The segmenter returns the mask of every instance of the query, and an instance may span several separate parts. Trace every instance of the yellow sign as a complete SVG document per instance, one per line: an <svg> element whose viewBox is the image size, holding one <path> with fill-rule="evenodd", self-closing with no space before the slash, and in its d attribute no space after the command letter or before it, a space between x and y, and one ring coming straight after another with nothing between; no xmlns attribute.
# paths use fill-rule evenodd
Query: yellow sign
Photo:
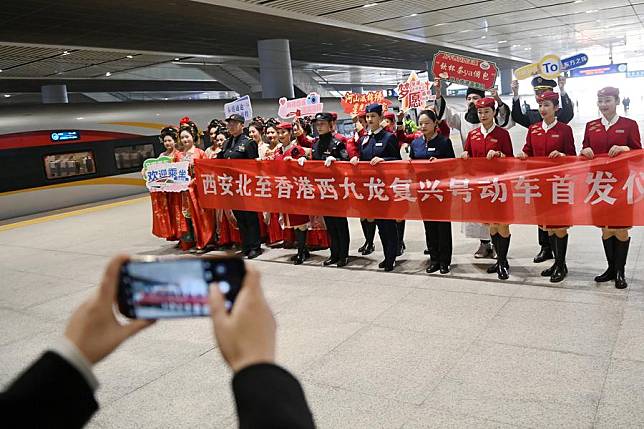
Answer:
<svg viewBox="0 0 644 429"><path fill-rule="evenodd" d="M526 79L536 75L539 75L546 79L552 79L558 77L561 73L561 62L559 56L552 54L544 56L540 61L519 68L514 71L515 79L520 80Z"/></svg>

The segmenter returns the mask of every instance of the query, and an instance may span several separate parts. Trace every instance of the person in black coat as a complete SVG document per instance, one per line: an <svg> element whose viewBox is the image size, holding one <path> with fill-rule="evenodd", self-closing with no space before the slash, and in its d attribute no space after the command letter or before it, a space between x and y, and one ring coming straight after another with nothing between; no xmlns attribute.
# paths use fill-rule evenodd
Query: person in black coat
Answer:
<svg viewBox="0 0 644 429"><path fill-rule="evenodd" d="M513 96L512 117L513 121L527 128L534 124L542 121L541 115L538 109L525 109L525 113L523 112L519 95L519 84L516 79L512 83ZM567 124L574 118L574 107L572 102L565 90L566 77L562 75L558 79L560 91L560 107L557 111L556 118L559 121ZM547 231L538 228L538 240L540 247L539 253L533 259L534 263L540 263L554 258L554 256ZM537 98L546 92L553 92L557 85L556 81L537 76L531 82Z"/></svg>
<svg viewBox="0 0 644 429"><path fill-rule="evenodd" d="M353 165L357 165L359 161L369 161L371 165L375 165L387 161L401 160L398 143L395 135L383 129L380 125L383 119L382 113L383 111L382 105L373 103L366 107L366 117L369 130L367 135L362 136L359 140L357 145L359 156L354 156L350 161ZM395 220L387 219L377 219L375 220L383 247L385 259L379 264L379 268L383 268L388 272L394 269L396 257L398 252L398 232Z"/></svg>
<svg viewBox="0 0 644 429"><path fill-rule="evenodd" d="M410 146L410 160L426 160L433 161L437 159L456 158L451 140L440 133L437 126L437 118L434 112L430 110L424 110L418 115L419 127L423 135L413 140ZM451 222L435 221L423 221L425 230L430 258L430 264L426 270L427 273L433 273L440 270L440 274L446 274L450 272L452 252L452 243Z"/></svg>
<svg viewBox="0 0 644 429"><path fill-rule="evenodd" d="M345 144L334 136L333 128L334 116L330 113L322 112L315 115L314 120L319 136L313 143L311 156L313 160L320 160L325 162L325 166L330 167L333 161L348 161L349 159ZM339 267L348 265L348 256L350 240L348 221L346 217L340 217L324 216L326 226L331 242L331 254L329 258L323 262L324 267L335 264Z"/></svg>
<svg viewBox="0 0 644 429"><path fill-rule="evenodd" d="M231 137L226 140L222 150L218 153L217 158L222 159L258 159L259 155L257 143L243 134L244 117L238 114L233 114L226 119L227 127ZM261 244L259 218L257 213L252 211L238 210L233 210L238 226L242 242L242 253L250 259L256 258L262 253Z"/></svg>
<svg viewBox="0 0 644 429"><path fill-rule="evenodd" d="M152 321L136 320L124 325L118 322L113 312L121 266L129 257L121 255L111 259L96 295L80 306L73 314L66 328L64 337L14 380L0 395L0 409L5 427L35 428L82 428L99 408L93 393L98 384L91 367L107 356L128 338L150 325ZM232 384L240 428L315 428L314 420L299 382L288 372L275 364L275 321L261 289L258 272L247 266L243 286L230 313L226 310L223 296L217 287L210 287L210 304L216 339L223 357L234 372Z"/></svg>

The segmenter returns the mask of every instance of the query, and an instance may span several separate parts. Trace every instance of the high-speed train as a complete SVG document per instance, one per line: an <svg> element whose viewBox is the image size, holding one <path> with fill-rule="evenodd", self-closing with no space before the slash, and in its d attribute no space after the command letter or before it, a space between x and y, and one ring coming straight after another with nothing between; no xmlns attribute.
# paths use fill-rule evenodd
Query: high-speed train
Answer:
<svg viewBox="0 0 644 429"><path fill-rule="evenodd" d="M147 192L140 172L143 161L159 155L164 149L157 135L163 127L172 124L178 125L180 118L188 115L202 130L214 118L224 119L223 101L164 101L154 102L77 104L0 107L0 221L31 214ZM278 100L258 100L252 102L253 116L277 117ZM350 124L350 119L342 111L339 98L324 98L323 102L325 111L337 111L340 115L339 128Z"/></svg>

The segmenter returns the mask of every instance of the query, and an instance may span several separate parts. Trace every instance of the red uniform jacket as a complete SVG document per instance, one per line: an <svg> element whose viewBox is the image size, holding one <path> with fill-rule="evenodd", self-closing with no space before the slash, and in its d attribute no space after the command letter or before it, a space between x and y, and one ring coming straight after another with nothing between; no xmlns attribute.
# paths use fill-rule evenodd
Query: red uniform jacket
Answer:
<svg viewBox="0 0 644 429"><path fill-rule="evenodd" d="M284 152L283 148L278 152L275 153L275 160L284 160L285 157L291 157L294 161L301 157L306 156L306 153L302 146L298 144L292 145Z"/></svg>
<svg viewBox="0 0 644 429"><path fill-rule="evenodd" d="M616 123L606 130L600 119L587 122L584 137L582 148L590 147L595 154L603 154L607 153L613 145L623 146L627 146L632 149L642 149L637 122L628 118L620 117Z"/></svg>
<svg viewBox="0 0 644 429"><path fill-rule="evenodd" d="M297 141L298 145L303 146L301 147L311 148L315 140L314 138L304 133L298 136L297 137Z"/></svg>
<svg viewBox="0 0 644 429"><path fill-rule="evenodd" d="M553 151L558 151L568 155L575 156L576 152L574 143L574 139L571 127L563 122L558 121L555 125L546 132L542 127L542 122L532 124L528 129L525 145L522 150L529 156L534 156L547 157Z"/></svg>
<svg viewBox="0 0 644 429"><path fill-rule="evenodd" d="M470 131L467 137L464 150L468 152L471 157L486 157L489 150L500 151L508 157L513 157L513 150L510 136L507 130L496 125L493 130L485 138L481 131L480 126Z"/></svg>

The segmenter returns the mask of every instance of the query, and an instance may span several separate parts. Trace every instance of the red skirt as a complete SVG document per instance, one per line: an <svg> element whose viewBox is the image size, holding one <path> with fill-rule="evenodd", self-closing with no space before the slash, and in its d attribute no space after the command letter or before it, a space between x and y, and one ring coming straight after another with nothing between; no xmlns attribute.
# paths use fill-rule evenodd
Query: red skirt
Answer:
<svg viewBox="0 0 644 429"><path fill-rule="evenodd" d="M153 235L170 240L175 238L175 230L172 221L169 204L168 194L164 192L151 192L150 195L152 207L152 231Z"/></svg>
<svg viewBox="0 0 644 429"><path fill-rule="evenodd" d="M197 193L196 182L193 180L189 187L188 194L189 206L197 248L202 249L211 241L215 231L215 227L214 210L202 208L197 198Z"/></svg>
<svg viewBox="0 0 644 429"><path fill-rule="evenodd" d="M239 231L235 224L229 219L226 210L217 210L218 232L219 236L218 245L225 246L242 243L241 242Z"/></svg>
<svg viewBox="0 0 644 429"><path fill-rule="evenodd" d="M267 244L271 245L280 242L284 240L284 231L280 223L279 214L277 213L270 213L269 215Z"/></svg>

